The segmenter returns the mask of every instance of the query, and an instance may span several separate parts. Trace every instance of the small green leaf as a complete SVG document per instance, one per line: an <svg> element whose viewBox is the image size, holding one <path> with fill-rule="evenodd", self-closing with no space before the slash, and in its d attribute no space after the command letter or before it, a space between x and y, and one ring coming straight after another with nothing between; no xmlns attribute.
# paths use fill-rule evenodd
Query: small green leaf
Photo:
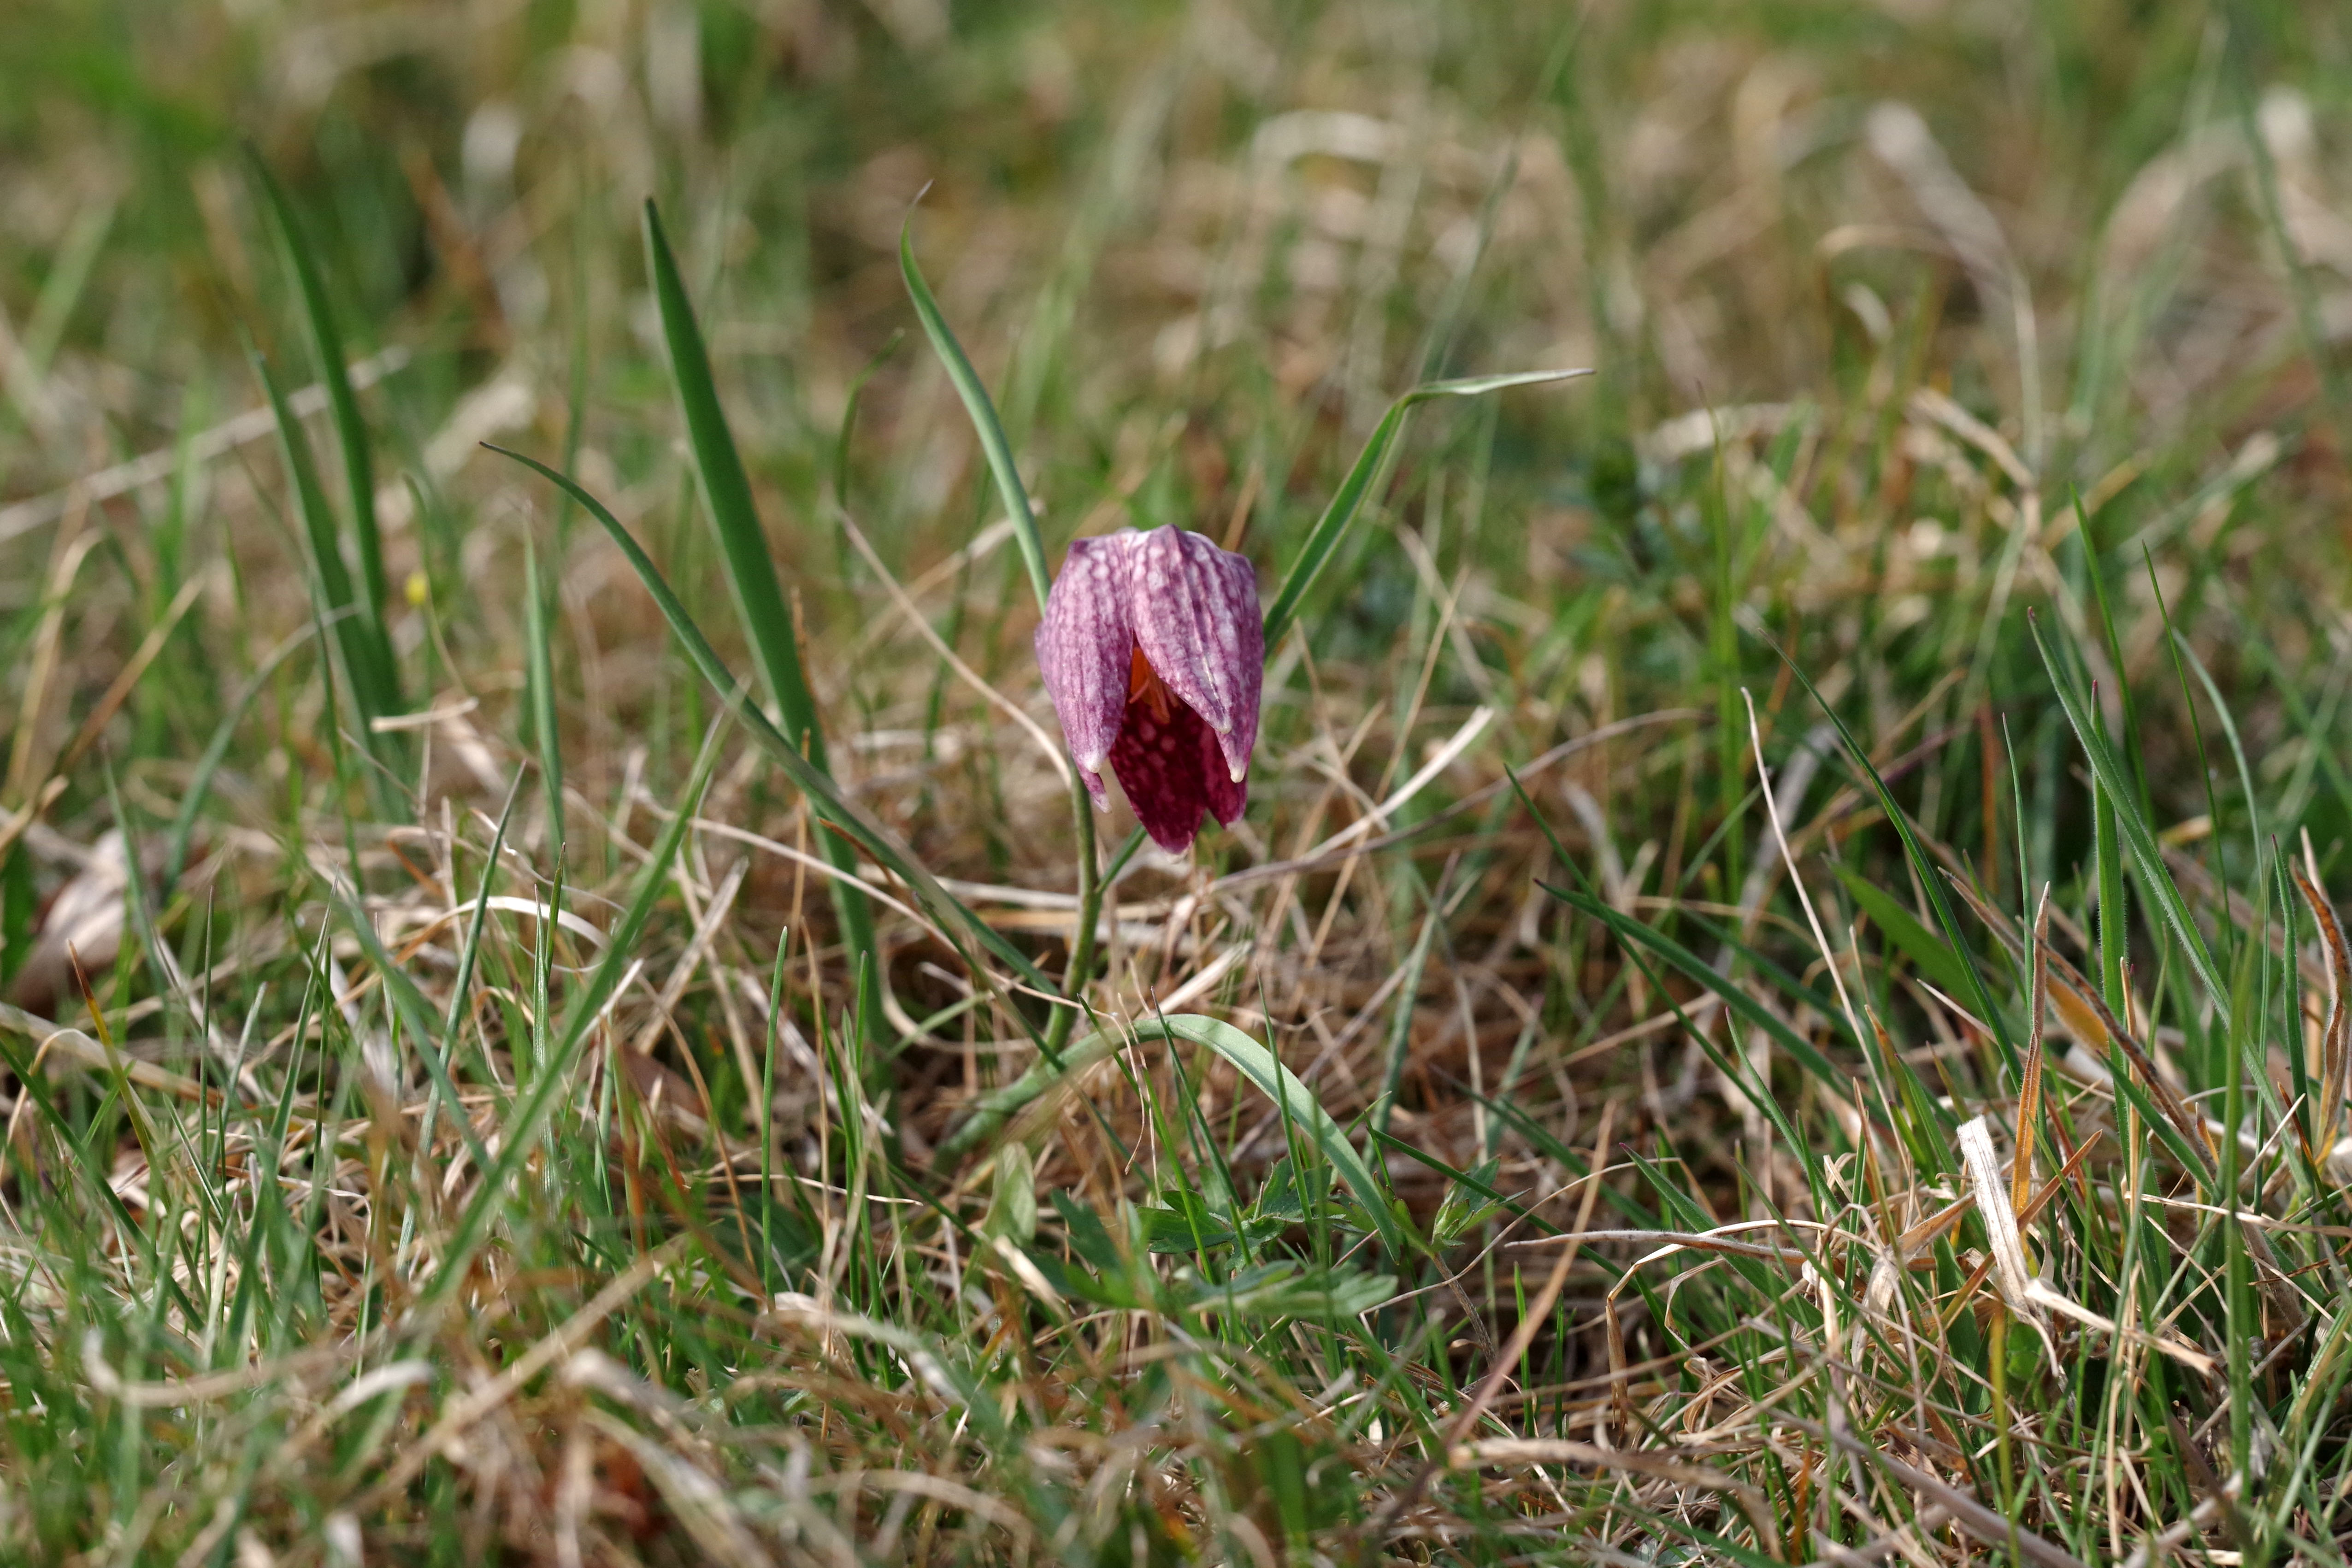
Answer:
<svg viewBox="0 0 2352 1568"><path fill-rule="evenodd" d="M1055 1190L1049 1196L1064 1225L1073 1252L1099 1270L1119 1271L1125 1263L1098 1215L1073 1194L1063 1190Z"/></svg>

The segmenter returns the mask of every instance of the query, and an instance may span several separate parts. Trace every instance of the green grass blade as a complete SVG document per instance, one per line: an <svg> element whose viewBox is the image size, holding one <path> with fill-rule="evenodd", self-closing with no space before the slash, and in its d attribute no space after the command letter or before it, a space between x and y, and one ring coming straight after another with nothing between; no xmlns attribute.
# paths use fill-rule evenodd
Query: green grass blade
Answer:
<svg viewBox="0 0 2352 1568"><path fill-rule="evenodd" d="M1628 917L1598 899L1548 884L1540 884L1556 898L1607 927L1617 939L1645 949L1717 996L1746 1023L1768 1034L1811 1074L1826 1082L1836 1082L1844 1077L1813 1044L1759 1005L1739 986L1718 973L1696 952L1643 922Z"/></svg>
<svg viewBox="0 0 2352 1568"><path fill-rule="evenodd" d="M1431 899L1420 933L1406 960L1397 991L1387 1045L1381 1090L1370 1114L1370 1125L1376 1135L1384 1136L1391 1123L1395 1098L1402 1081L1411 1042L1411 1028L1421 986L1432 947L1441 923L1441 911L1436 899Z"/></svg>
<svg viewBox="0 0 2352 1568"><path fill-rule="evenodd" d="M911 250L911 214L900 231L899 259L904 281L921 323L968 412L985 455L1001 500L1013 523L1024 563L1041 610L1049 595L1050 579L1035 517L992 398L945 320Z"/></svg>
<svg viewBox="0 0 2352 1568"><path fill-rule="evenodd" d="M814 766L827 768L826 750L815 706L799 657L793 621L777 574L742 461L718 395L707 347L655 205L649 201L643 211L645 245L677 400L687 428L697 477L761 679L776 706L784 733L803 747Z"/></svg>
<svg viewBox="0 0 2352 1568"><path fill-rule="evenodd" d="M2136 803L2129 778L2106 740L2103 726L2085 698L2066 677L2043 638L2037 620L2031 629L2063 710L2095 773L2116 810L2116 823L2139 870L2146 895L2160 910L2217 1012L2217 1024L2227 1028L2231 1003L2231 991L2165 863L2159 844Z"/></svg>
<svg viewBox="0 0 2352 1568"><path fill-rule="evenodd" d="M1939 987L1956 996L1968 989L1967 962L1891 895L1843 864L1832 864L1832 868L1862 910L1894 945Z"/></svg>
<svg viewBox="0 0 2352 1568"><path fill-rule="evenodd" d="M1265 619L1265 644L1270 654L1298 612L1299 605L1351 525L1409 411L1418 404L1441 397L1470 397L1518 386L1549 384L1591 375L1590 369L1577 368L1511 374L1430 383L1412 388L1391 404L1311 531L1289 569Z"/></svg>
<svg viewBox="0 0 2352 1568"><path fill-rule="evenodd" d="M248 146L247 161L272 212L288 263L296 279L322 384L326 389L342 455L352 510L352 527L364 590L363 616L380 631L388 589L374 506L374 485L368 434L348 372L341 335L331 308L317 260L287 195L264 160Z"/></svg>
<svg viewBox="0 0 2352 1568"><path fill-rule="evenodd" d="M384 946L367 913L339 889L333 896L345 923L377 972L391 1013L414 1041L436 1089L454 1108L460 1103L440 1048L443 1024L420 989ZM467 1119L460 1113L454 1118L479 1170L488 1170L488 1152Z"/></svg>
<svg viewBox="0 0 2352 1568"><path fill-rule="evenodd" d="M740 700L736 682L650 559L609 510L576 482L530 457L493 445L488 448L520 462L568 492L602 524L630 562L695 665L750 732L810 800L824 821L862 847L882 865L906 881L950 936L961 926L1028 984L1048 991L1050 984L1025 956L947 890L888 831L840 795L831 778L818 772L754 705Z"/></svg>
<svg viewBox="0 0 2352 1568"><path fill-rule="evenodd" d="M1362 1205L1392 1256L1403 1257L1409 1242L1368 1165L1311 1090L1266 1047L1234 1026L1197 1014L1140 1018L1131 1026L1136 1037L1188 1040L1204 1046L1224 1058L1277 1104L1303 1130ZM1121 1031L1106 1029L1083 1037L1066 1047L1057 1062L1039 1061L1016 1082L991 1091L972 1101L965 1120L940 1144L940 1161L953 1160L992 1140L1020 1111L1074 1074L1111 1056L1126 1040Z"/></svg>
<svg viewBox="0 0 2352 1568"><path fill-rule="evenodd" d="M783 734L803 752L815 772L831 778L820 716L800 660L795 627L772 561L743 464L719 398L708 351L655 205L648 200L643 214L646 248L680 409L686 422L700 489L722 551L727 574L764 684L777 709ZM871 954L881 971L870 902L850 879L828 879L828 889L852 959ZM835 832L820 831L821 848L833 865L855 877L856 850ZM867 1024L876 1036L882 1027L878 994Z"/></svg>
<svg viewBox="0 0 2352 1568"><path fill-rule="evenodd" d="M535 542L526 540L526 672L531 738L545 795L550 854L560 861L564 837L563 774L551 656L551 627L546 584L538 562ZM575 504L566 493L565 507Z"/></svg>
<svg viewBox="0 0 2352 1568"><path fill-rule="evenodd" d="M311 547L321 597L320 620L331 623L360 712L360 732L372 750L380 744L371 721L398 712L399 701L391 648L381 626L357 601L338 535L335 520L302 426L289 406L286 392L266 357L256 353L253 362L275 416L281 454L295 492L296 508Z"/></svg>
<svg viewBox="0 0 2352 1568"><path fill-rule="evenodd" d="M1898 835L1910 866L1924 889L1930 908L1950 952L1961 961L1968 982L1966 999L1975 1002L1980 1018L1990 1030L2005 1065L2012 1074L2021 1071L2021 1059L2005 1015L1998 1008L1964 942L1957 916L1944 892L1939 871L1884 778L1845 723L1784 648L1775 646L1775 651L1833 727L1853 767L1867 781L1884 815Z"/></svg>

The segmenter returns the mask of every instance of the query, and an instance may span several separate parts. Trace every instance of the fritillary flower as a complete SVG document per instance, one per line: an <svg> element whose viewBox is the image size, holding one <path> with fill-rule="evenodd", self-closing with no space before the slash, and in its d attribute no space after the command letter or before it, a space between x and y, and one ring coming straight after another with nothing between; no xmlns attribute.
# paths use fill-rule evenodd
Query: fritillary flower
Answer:
<svg viewBox="0 0 2352 1568"><path fill-rule="evenodd" d="M1239 819L1246 802L1248 767L1258 725L1264 660L1263 629L1254 569L1246 558L1220 549L1202 535L1169 526L1078 540L1071 545L1034 638L1041 671L1085 784L1098 809L1108 805L1102 771L1107 762L1140 824L1156 843L1173 854L1192 845L1204 809L1226 826Z"/></svg>

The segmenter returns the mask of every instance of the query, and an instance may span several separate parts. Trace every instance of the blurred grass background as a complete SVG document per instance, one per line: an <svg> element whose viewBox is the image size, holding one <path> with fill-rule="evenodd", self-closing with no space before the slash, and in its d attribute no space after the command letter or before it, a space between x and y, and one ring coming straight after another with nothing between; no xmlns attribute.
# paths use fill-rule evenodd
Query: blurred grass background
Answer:
<svg viewBox="0 0 2352 1568"><path fill-rule="evenodd" d="M1186 1560L1739 1561L2200 1552L2343 1561L2340 1083L2328 952L2287 875L2347 879L2345 440L2352 437L2352 13L2283 4L1038 5L992 0L488 0L461 4L16 0L0 15L0 971L12 1100L0 1230L0 1543L20 1560L102 1562ZM603 532L482 440L567 466L637 534L739 671L751 668L685 448L639 227L656 198L709 338L845 788L1052 974L1072 930L1073 850L1051 762L903 620L891 578L970 669L1054 731L1030 659L1026 590L968 422L910 312L895 253L902 224L1003 414L1047 540L1175 522L1250 553L1272 584L1394 394L1427 377L1591 364L1591 381L1425 409L1271 672L1250 816L1176 867L1144 855L1118 885L1100 1010L1211 1012L1268 1041L1369 1153L1421 1246L1384 1256L1290 1121L1209 1053L1147 1038L964 1164L933 1157L975 1095L1020 1079L1038 1009L975 984L950 945L885 912L889 1029L873 1038L814 871L800 799L729 726ZM2116 1332L2059 1321L2063 1363L1967 1278L1995 1237L1918 1230L1969 1190L1952 1128L1981 1110L2013 1149L2040 998L2017 942L2046 885L2065 948L2180 1093L2254 1119L2242 1170L2175 1152L2087 1068L2072 1074L2041 1176L2084 1151L2034 1255ZM362 381L403 719L369 736L353 700L250 354L304 386L320 367L247 147L282 182ZM573 990L622 929L641 944L535 1162L506 1194L479 1180ZM1515 1252L1547 1230L1695 1233L1755 1219L1775 1246L1670 1288L1637 1237ZM1944 931L1927 855L1966 876L2016 929ZM2130 777L2100 805L2061 689L2099 716ZM447 1056L383 992L349 900L413 977ZM1759 755L1835 957L1817 949L1757 791ZM302 405L331 494L347 474L317 397ZM1822 721L1834 710L1889 780L1884 803ZM2196 1220L2231 1190L2274 1230ZM664 841L713 733L697 820ZM2169 858L2120 849L2136 816Z"/></svg>

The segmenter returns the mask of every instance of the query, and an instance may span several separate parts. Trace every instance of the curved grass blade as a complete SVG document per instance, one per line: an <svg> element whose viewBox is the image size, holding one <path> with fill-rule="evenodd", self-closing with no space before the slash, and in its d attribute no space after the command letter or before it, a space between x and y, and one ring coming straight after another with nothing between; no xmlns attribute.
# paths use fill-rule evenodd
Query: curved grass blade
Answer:
<svg viewBox="0 0 2352 1568"><path fill-rule="evenodd" d="M720 405L706 345L655 205L649 200L643 210L645 244L677 398L688 430L702 494L723 553L726 571L762 679L780 717L782 731L817 773L831 778L820 716L799 658L795 628L765 538L742 460ZM828 889L850 956L873 955L881 973L870 903L851 879L828 879ZM854 879L857 865L855 848L836 833L819 830L820 847L828 861ZM867 1025L877 1035L883 1026L878 994Z"/></svg>
<svg viewBox="0 0 2352 1568"><path fill-rule="evenodd" d="M291 205L266 162L248 145L247 158L271 211L302 301L308 329L337 431L352 506L352 522L364 592L363 616L381 636L383 608L388 590L374 507L374 483L367 430L347 368L343 342L314 256Z"/></svg>
<svg viewBox="0 0 2352 1568"><path fill-rule="evenodd" d="M399 698L392 653L381 624L356 597L341 546L336 523L306 437L283 388L266 357L256 352L253 362L275 416L280 448L295 493L296 505L312 548L323 603L320 607L321 618L331 622L360 713L360 731L373 750L381 745L371 721L399 711Z"/></svg>
<svg viewBox="0 0 2352 1568"><path fill-rule="evenodd" d="M950 894L890 834L840 795L833 781L812 765L755 705L741 700L738 685L650 559L625 529L594 496L568 477L526 455L493 444L487 448L520 462L565 490L604 526L637 574L696 667L751 734L808 797L822 819L865 848L877 861L906 882L950 934L961 926L1028 984L1050 991L1052 985L1023 953Z"/></svg>
<svg viewBox="0 0 2352 1568"><path fill-rule="evenodd" d="M1299 605L1351 525L1411 407L1434 398L1475 396L1514 387L1554 383L1591 375L1591 369L1573 368L1504 374L1428 383L1406 392L1391 405L1313 529L1289 569L1265 619L1265 643L1270 653L1296 616Z"/></svg>
<svg viewBox="0 0 2352 1568"><path fill-rule="evenodd" d="M1036 520L992 400L946 321L911 250L911 213L901 231L898 255L903 278L920 321L967 410L983 450L1002 501L1013 521L1023 558L1040 607L1045 606L1051 584Z"/></svg>
<svg viewBox="0 0 2352 1568"><path fill-rule="evenodd" d="M1371 1171L1339 1125L1303 1082L1267 1047L1230 1024L1199 1015L1180 1015L1158 1019L1171 1037L1191 1040L1215 1051L1276 1103L1286 1119L1295 1120L1354 1194L1393 1258L1404 1256L1406 1238Z"/></svg>

